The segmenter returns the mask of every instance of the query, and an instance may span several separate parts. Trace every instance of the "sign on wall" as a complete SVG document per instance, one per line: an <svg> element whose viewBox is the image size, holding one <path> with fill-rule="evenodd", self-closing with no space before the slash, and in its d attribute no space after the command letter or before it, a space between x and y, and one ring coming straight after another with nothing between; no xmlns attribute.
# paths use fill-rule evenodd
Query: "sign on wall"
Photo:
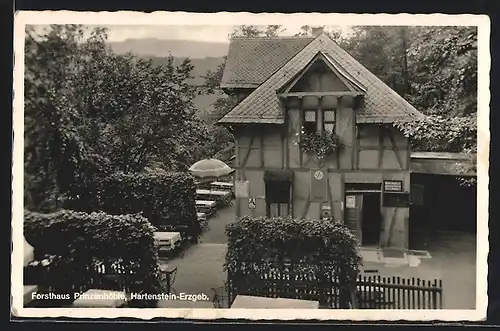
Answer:
<svg viewBox="0 0 500 331"><path fill-rule="evenodd" d="M248 198L249 196L249 181L235 181L235 197L238 198Z"/></svg>
<svg viewBox="0 0 500 331"><path fill-rule="evenodd" d="M322 170L311 170L311 200L320 201L328 201L327 190L328 185L327 180L327 175L326 171Z"/></svg>
<svg viewBox="0 0 500 331"><path fill-rule="evenodd" d="M254 198L249 198L248 208L251 209L255 209L256 207L256 199Z"/></svg>
<svg viewBox="0 0 500 331"><path fill-rule="evenodd" d="M346 208L355 208L356 206L356 197L351 195L352 196L346 196Z"/></svg>
<svg viewBox="0 0 500 331"><path fill-rule="evenodd" d="M383 187L384 191L389 192L402 192L403 190L403 181L393 180L384 180L383 185Z"/></svg>

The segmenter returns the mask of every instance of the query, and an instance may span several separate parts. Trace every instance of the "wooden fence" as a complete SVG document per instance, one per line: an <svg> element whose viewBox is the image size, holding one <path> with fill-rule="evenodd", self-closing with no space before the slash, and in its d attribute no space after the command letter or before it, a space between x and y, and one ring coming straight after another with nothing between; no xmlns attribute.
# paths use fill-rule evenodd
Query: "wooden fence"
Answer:
<svg viewBox="0 0 500 331"><path fill-rule="evenodd" d="M248 295L266 297L277 297L319 301L321 308L337 309L341 308L366 309L442 309L442 280L424 280L417 278L385 277L377 276L358 276L355 287L341 286L333 277L318 279L313 273L306 274L289 270L280 270L274 269L251 275L235 275L228 272L227 293L227 306L229 307L237 295Z"/></svg>
<svg viewBox="0 0 500 331"><path fill-rule="evenodd" d="M442 309L442 281L436 279L432 281L415 278L387 277L375 276L359 276L357 282L357 294L356 298L357 303L356 308L361 309Z"/></svg>
<svg viewBox="0 0 500 331"><path fill-rule="evenodd" d="M253 271L249 272L234 274L228 271L227 293L229 307L237 295L247 295L269 297L275 297L318 301L323 308L348 308L354 293L354 288L346 285L341 286L337 276L333 276L333 270L329 268L313 270L301 268L298 266L290 266L286 267L264 267L257 272Z"/></svg>
<svg viewBox="0 0 500 331"><path fill-rule="evenodd" d="M36 285L49 291L60 292L78 292L82 293L91 288L113 290L131 292L130 285L137 280L133 266L127 266L119 262L111 263L98 262L83 267L79 270L72 270L68 272L67 268L65 264L59 264L59 260L55 259L52 264L44 265L38 264L24 268L24 283L27 285Z"/></svg>

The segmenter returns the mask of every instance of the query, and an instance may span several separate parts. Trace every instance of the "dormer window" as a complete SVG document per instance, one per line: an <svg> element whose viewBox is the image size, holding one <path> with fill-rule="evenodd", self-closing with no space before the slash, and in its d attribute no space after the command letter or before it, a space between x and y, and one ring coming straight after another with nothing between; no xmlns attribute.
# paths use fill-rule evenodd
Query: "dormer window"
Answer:
<svg viewBox="0 0 500 331"><path fill-rule="evenodd" d="M323 131L331 133L335 132L335 110L329 109L322 110L318 109L319 110L303 110L303 129L306 134L314 133L319 131ZM323 116L317 116L321 114Z"/></svg>

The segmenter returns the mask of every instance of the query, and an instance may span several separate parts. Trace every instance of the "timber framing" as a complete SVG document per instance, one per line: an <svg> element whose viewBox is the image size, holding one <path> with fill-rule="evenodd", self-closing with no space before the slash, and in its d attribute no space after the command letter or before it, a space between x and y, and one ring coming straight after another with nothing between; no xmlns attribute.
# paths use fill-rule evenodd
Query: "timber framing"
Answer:
<svg viewBox="0 0 500 331"><path fill-rule="evenodd" d="M403 165L400 153L396 143L393 135L391 131L390 130L386 130L388 131L388 136L392 146L392 148L396 156L397 161L399 166L401 170L404 170L405 168Z"/></svg>
<svg viewBox="0 0 500 331"><path fill-rule="evenodd" d="M339 97L346 96L351 96L355 97L358 96L362 96L365 94L362 92L347 91L337 92L330 92L326 91L328 92L296 92L278 93L278 96L281 98L298 97L296 98L311 97L316 97L335 96Z"/></svg>

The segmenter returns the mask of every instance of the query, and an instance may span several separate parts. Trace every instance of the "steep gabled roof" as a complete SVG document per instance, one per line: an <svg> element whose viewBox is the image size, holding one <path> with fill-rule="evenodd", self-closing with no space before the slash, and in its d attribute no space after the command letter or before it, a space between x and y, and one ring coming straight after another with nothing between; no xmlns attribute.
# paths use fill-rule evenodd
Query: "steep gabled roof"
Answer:
<svg viewBox="0 0 500 331"><path fill-rule="evenodd" d="M283 86L289 82L314 59L317 54L321 53L330 59L332 64L359 86L366 90L364 106L357 114L357 122L375 123L392 122L399 120L406 120L423 116L416 109L356 60L325 34L321 34L312 41L278 69L246 98L218 122L221 123L283 123L284 119L283 112L277 93ZM254 60L254 67L260 67L260 62L256 65ZM254 44L257 38L252 38ZM248 55L240 54L243 58ZM238 43L243 43L241 38ZM239 49L245 49L240 45ZM237 53L231 56L236 57ZM246 82L242 80L242 84Z"/></svg>
<svg viewBox="0 0 500 331"><path fill-rule="evenodd" d="M256 88L266 80L277 70L285 64L315 38L308 37L257 37L253 38L245 37L234 37L230 43L226 65L220 85L223 88Z"/></svg>
<svg viewBox="0 0 500 331"><path fill-rule="evenodd" d="M293 88L298 82L307 72L318 60L322 60L330 69L335 75L337 75L347 88L354 92L354 91L366 93L366 89L360 83L355 80L349 75L337 64L333 61L326 55L321 52L319 52L309 63L305 68L300 71L292 80L292 83L288 83L283 86L284 90L286 92Z"/></svg>

